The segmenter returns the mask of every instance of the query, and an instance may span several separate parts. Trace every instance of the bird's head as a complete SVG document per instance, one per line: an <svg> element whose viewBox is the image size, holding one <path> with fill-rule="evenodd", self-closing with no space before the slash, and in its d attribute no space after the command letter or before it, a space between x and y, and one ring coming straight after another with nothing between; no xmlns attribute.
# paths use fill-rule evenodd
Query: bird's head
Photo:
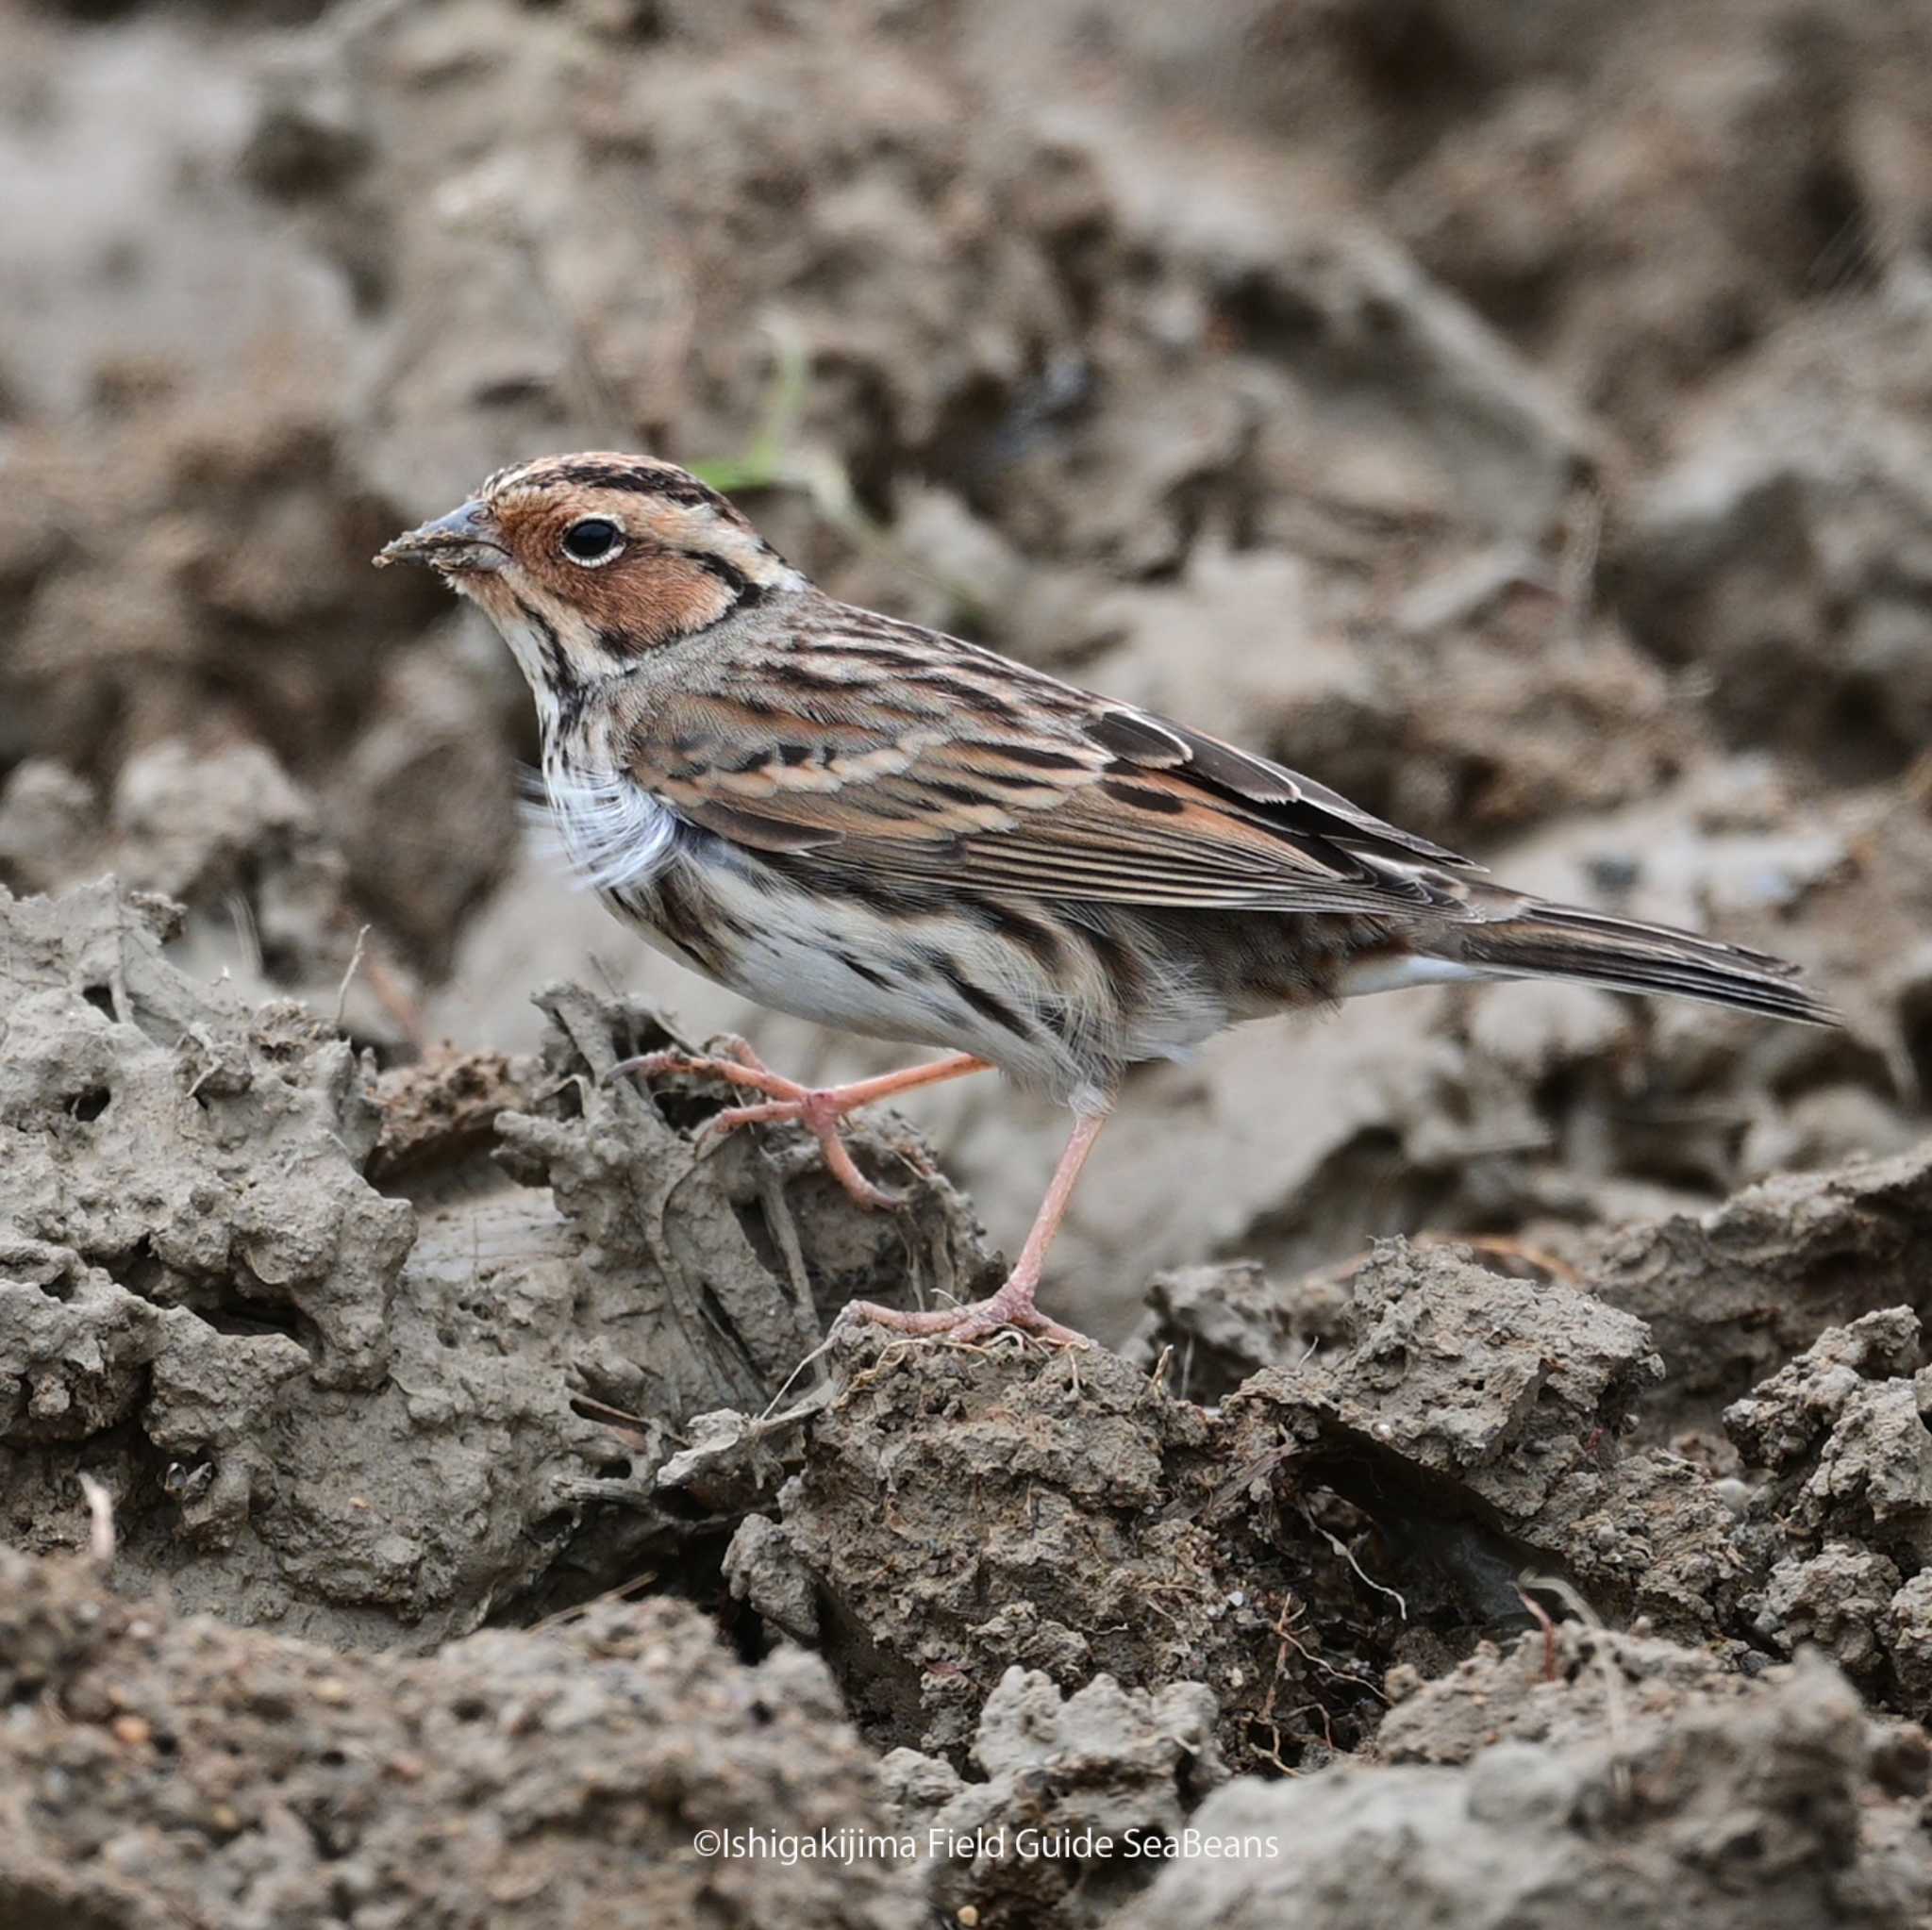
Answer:
<svg viewBox="0 0 1932 1930"><path fill-rule="evenodd" d="M589 453L541 458L498 471L469 502L387 544L375 562L417 561L437 569L452 588L479 605L501 630L541 701L634 669L649 654L806 583L724 497L684 469L643 456Z"/></svg>

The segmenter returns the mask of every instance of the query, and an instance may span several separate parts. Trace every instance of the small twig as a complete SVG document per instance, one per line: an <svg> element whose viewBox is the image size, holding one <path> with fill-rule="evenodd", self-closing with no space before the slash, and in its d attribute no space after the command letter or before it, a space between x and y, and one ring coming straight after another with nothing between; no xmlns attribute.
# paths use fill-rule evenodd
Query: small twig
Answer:
<svg viewBox="0 0 1932 1930"><path fill-rule="evenodd" d="M1156 1394L1163 1392L1167 1373L1174 1356L1174 1349L1171 1342L1163 1345L1155 1364L1148 1375L1149 1391Z"/></svg>
<svg viewBox="0 0 1932 1930"><path fill-rule="evenodd" d="M363 962L366 940L372 926L365 923L358 931L351 957L340 984L334 1017L334 1029L340 1033L343 1028L347 998L353 982Z"/></svg>
<svg viewBox="0 0 1932 1930"><path fill-rule="evenodd" d="M1391 1587L1376 1581L1367 1573L1350 1549L1333 1533L1314 1521L1306 1510L1301 1510L1304 1522L1323 1538L1367 1587L1392 1599L1403 1621L1407 1622L1407 1612L1405 1596Z"/></svg>
<svg viewBox="0 0 1932 1930"><path fill-rule="evenodd" d="M247 961L251 975L258 979L263 973L264 963L258 930L253 907L244 895L237 890L227 894L226 905L238 945Z"/></svg>
<svg viewBox="0 0 1932 1930"><path fill-rule="evenodd" d="M774 1393L758 1418L761 1423L771 1420L778 1406L794 1383L805 1371L823 1359L832 1348L840 1336L840 1324L836 1321L830 1333L797 1363Z"/></svg>
<svg viewBox="0 0 1932 1930"><path fill-rule="evenodd" d="M86 1501L90 1516L90 1556L96 1565L105 1569L112 1563L116 1550L116 1533L112 1497L106 1486L90 1474L82 1472L77 1477Z"/></svg>
<svg viewBox="0 0 1932 1930"><path fill-rule="evenodd" d="M1574 639L1581 633L1589 613L1605 518L1605 497L1600 488L1591 487L1581 491L1562 548L1557 570L1558 597Z"/></svg>
<svg viewBox="0 0 1932 1930"><path fill-rule="evenodd" d="M641 1450L651 1445L648 1430L654 1423L649 1420L584 1393L573 1393L569 1403L572 1411L581 1418L596 1422L623 1435L628 1444ZM681 1441L682 1437L666 1428L665 1433L673 1439Z"/></svg>
<svg viewBox="0 0 1932 1930"><path fill-rule="evenodd" d="M1281 1753L1281 1737L1278 1725L1270 1721L1265 1725L1272 1739L1267 1749L1256 1748L1255 1754L1262 1760L1270 1763L1287 1778L1299 1780L1302 1772L1287 1763ZM1264 1726L1258 1718L1249 1718L1251 1724L1256 1727Z"/></svg>
<svg viewBox="0 0 1932 1930"><path fill-rule="evenodd" d="M1337 1672L1319 1657L1311 1655L1291 1631L1302 1611L1290 1593L1284 1593L1272 1630L1278 1638L1274 1667L1263 1706L1247 1719L1251 1727L1265 1727L1272 1739L1269 1749L1257 1752L1289 1776L1297 1773L1280 1755L1280 1730L1275 1718L1275 1705L1291 1648L1307 1663L1336 1677Z"/></svg>
<svg viewBox="0 0 1932 1930"><path fill-rule="evenodd" d="M1557 1666L1556 1623L1548 1612L1526 1589L1518 1586L1517 1592L1525 1608L1541 1626L1543 1636L1544 1655L1543 1662L1543 1680L1553 1683L1557 1679Z"/></svg>
<svg viewBox="0 0 1932 1930"><path fill-rule="evenodd" d="M1288 1712L1291 1721L1312 1710L1319 1716L1324 1732L1324 1740L1326 1747L1335 1752L1338 1747L1329 1712L1324 1705L1312 1701Z"/></svg>
<svg viewBox="0 0 1932 1930"><path fill-rule="evenodd" d="M645 1571L608 1589L584 1602L562 1607L530 1624L528 1632L532 1634L546 1633L586 1618L591 1609L608 1603L625 1601L646 1590L658 1578L657 1571Z"/></svg>
<svg viewBox="0 0 1932 1930"><path fill-rule="evenodd" d="M1631 1793L1631 1771L1625 1753L1627 1731L1621 1673L1608 1650L1603 1622L1580 1592L1562 1577L1525 1572L1517 1577L1519 1592L1533 1589L1553 1594L1594 1632L1593 1653L1603 1683L1607 1727L1610 1740L1613 1792L1620 1805L1627 1806Z"/></svg>

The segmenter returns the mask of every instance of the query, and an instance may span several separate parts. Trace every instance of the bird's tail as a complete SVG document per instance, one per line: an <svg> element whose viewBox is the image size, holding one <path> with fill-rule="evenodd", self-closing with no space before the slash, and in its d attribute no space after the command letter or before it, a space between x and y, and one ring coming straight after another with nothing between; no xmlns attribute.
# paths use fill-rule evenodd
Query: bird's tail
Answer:
<svg viewBox="0 0 1932 1930"><path fill-rule="evenodd" d="M1474 977L1564 977L1617 990L1680 996L1806 1023L1836 1024L1840 1016L1802 982L1799 968L1776 957L1667 926L1644 923L1577 907L1510 897L1494 917L1454 927L1427 949L1445 964L1460 965Z"/></svg>

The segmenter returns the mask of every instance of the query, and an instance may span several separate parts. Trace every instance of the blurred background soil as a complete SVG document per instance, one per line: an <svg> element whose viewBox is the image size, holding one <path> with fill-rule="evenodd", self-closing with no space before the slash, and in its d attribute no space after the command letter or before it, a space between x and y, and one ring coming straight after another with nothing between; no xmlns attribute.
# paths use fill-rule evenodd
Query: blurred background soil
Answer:
<svg viewBox="0 0 1932 1930"><path fill-rule="evenodd" d="M1512 1667L1523 1550L1676 1663L1568 1627L1547 1676L1595 1712L1494 1727L1555 1753L1491 1801L1594 1882L1548 1790L1628 1830L1630 1922L1712 1853L1657 1822L1690 1799L1797 1846L1751 1899L1905 1922L1918 1746L1874 1733L1838 1676L1756 1677L1808 1640L1896 1716L1932 1697L1932 1439L1919 1420L1917 1319L1932 1290L1932 12L1876 0L1119 0L19 1L0 12L0 888L2 1272L35 1298L0 1338L1 1497L23 1546L78 1544L77 1464L115 1491L125 1579L236 1621L375 1651L536 1622L639 1573L715 1606L773 1683L744 1689L681 1622L574 1629L623 1725L615 1669L724 1704L713 1760L638 1772L651 1842L680 1839L666 1777L821 1822L840 1809L759 1754L759 1697L830 1747L868 1817L1016 1816L1040 1751L1135 1765L1070 1823L1273 1805L1216 1782L1372 1745L1389 1668L1411 1670L1376 1789L1456 1839L1469 1789L1451 1667ZM1008 1363L860 1361L865 1399L764 1435L688 1426L710 1409L758 1411L848 1293L964 1289L1024 1232L1065 1121L989 1081L908 1100L939 1172L888 1123L865 1156L918 1196L904 1227L858 1224L795 1145L692 1159L702 1093L655 1110L594 1084L620 1048L736 1029L786 1072L829 1080L896 1056L754 1009L671 967L613 923L518 812L532 707L497 640L419 573L371 571L373 551L513 458L582 447L643 447L700 469L833 593L954 630L1275 755L1528 888L1711 930L1799 959L1847 1017L1835 1034L1562 986L1443 989L1249 1028L1132 1079L1055 1255L1053 1311L1126 1347L1162 1416L1106 1366L1070 1389ZM950 1869L916 1897L988 1922L1280 1921L1269 1900ZM963 1505L870 1521L879 1489L931 1453L1029 1555L961 1596L906 1553L982 1530ZM92 1628L136 1676L194 1644L165 1615L110 1633L68 1571L0 1580L0 1622ZM461 1713L485 1651L356 1662L345 1695ZM340 1818L351 1877L305 1874L318 1922L348 1921L423 1853ZM48 1863L0 1897L143 1922L109 1876L84 1895L46 1874L84 1846L45 1816ZM1455 1306L1500 1353L1390 1403L1389 1360L1448 1339ZM1753 1750L1804 1758L1840 1807L1793 1833L1804 1789L1751 1783ZM718 1921L830 1921L824 1897L752 1886ZM873 1869L841 1905L854 1922L908 1922L909 1877ZM1357 1576L1368 1522L1380 1560L1428 1572L1399 1617ZM1281 1833L1380 1826L1340 1784ZM1310 1923L1374 1922L1291 1873ZM423 1737L370 1733L339 1746L414 1761ZM642 1277L668 1311L612 1344ZM1290 1660L1312 1606L1323 1667ZM1738 1700L1683 1672L1714 1653ZM1524 1279L1586 1315L1518 1305Z"/></svg>
<svg viewBox="0 0 1932 1930"><path fill-rule="evenodd" d="M1910 1139L1932 1055L1932 845L1919 754L1932 736L1932 368L1923 241L1932 191L1931 23L1914 8L1745 4L1601 8L1484 4L929 5L451 1L434 6L44 7L10 16L0 71L0 877L20 892L116 871L190 905L204 956L273 989L334 993L362 924L372 926L348 1017L391 1063L435 1040L528 1050L535 984L582 973L669 1000L693 1033L741 1028L787 1069L825 1077L892 1056L754 1012L661 962L611 923L515 818L515 760L533 752L531 707L497 641L427 581L365 568L375 545L515 457L575 446L646 446L707 470L835 593L928 619L1270 751L1526 882L1765 941L1812 966L1854 1021L1836 1041L1572 990L1432 993L1245 1032L1136 1080L1059 1249L1060 1305L1117 1334L1154 1267L1239 1252L1290 1266L1343 1256L1372 1232L1587 1220ZM1024 1230L1060 1121L991 1085L945 1089L913 1108L1003 1244Z"/></svg>

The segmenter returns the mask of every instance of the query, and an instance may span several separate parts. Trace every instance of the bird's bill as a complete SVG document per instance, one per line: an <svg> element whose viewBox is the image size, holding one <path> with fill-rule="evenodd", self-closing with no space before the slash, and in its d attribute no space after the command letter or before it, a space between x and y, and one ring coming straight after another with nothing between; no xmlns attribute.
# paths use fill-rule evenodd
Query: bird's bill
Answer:
<svg viewBox="0 0 1932 1930"><path fill-rule="evenodd" d="M488 572L502 568L508 558L495 523L485 504L475 500L392 541L373 559L378 568L397 562L418 562L447 572L465 573Z"/></svg>

